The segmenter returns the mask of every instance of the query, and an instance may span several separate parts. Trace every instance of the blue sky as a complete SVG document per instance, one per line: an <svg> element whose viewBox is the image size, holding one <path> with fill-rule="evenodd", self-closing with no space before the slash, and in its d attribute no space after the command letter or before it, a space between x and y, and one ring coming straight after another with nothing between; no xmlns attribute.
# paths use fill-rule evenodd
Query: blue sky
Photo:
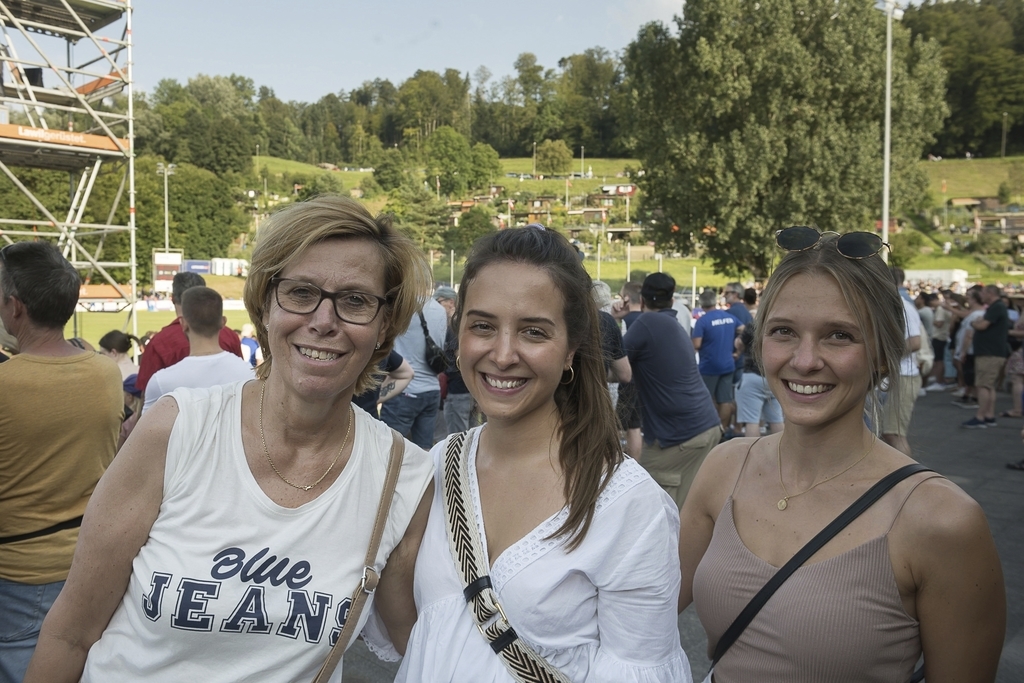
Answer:
<svg viewBox="0 0 1024 683"><path fill-rule="evenodd" d="M315 101L327 93L348 90L376 77L389 78L396 86L419 69L443 70L450 67L472 74L483 64L497 77L512 73L514 60L521 52L533 52L544 67L555 68L560 58L598 45L614 52L624 49L644 23L654 20L669 22L682 8L681 0L514 0L510 2L442 0L436 1L385 0L354 2L350 0L134 0L133 34L136 89L150 91L161 78L173 78L183 83L196 74L226 75L238 73L270 87L284 100Z"/></svg>

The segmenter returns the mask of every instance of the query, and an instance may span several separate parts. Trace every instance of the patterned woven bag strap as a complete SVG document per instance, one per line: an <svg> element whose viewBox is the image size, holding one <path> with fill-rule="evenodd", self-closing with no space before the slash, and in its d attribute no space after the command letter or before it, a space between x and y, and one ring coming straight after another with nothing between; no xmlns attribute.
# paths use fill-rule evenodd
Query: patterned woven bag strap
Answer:
<svg viewBox="0 0 1024 683"><path fill-rule="evenodd" d="M484 556L480 534L473 511L466 504L469 491L469 479L467 449L467 432L448 437L442 480L442 490L450 551L458 573L464 585L464 595L479 631L502 661L513 678L520 683L570 683L569 679L523 642L509 622L493 590L490 577L480 571L479 559Z"/></svg>

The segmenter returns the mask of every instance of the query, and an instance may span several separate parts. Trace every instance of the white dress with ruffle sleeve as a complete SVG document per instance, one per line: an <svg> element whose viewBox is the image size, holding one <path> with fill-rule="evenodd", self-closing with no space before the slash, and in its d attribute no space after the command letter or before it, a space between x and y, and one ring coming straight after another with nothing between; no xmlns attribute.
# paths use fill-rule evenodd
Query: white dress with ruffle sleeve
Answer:
<svg viewBox="0 0 1024 683"><path fill-rule="evenodd" d="M674 503L635 460L625 459L599 497L592 525L579 548L566 553L564 537L548 538L565 520L569 510L561 510L507 549L494 561L490 574L493 586L514 629L526 643L575 683L691 683L689 664L680 645L676 614L680 577L678 553L679 515ZM415 597L419 613L396 682L508 683L514 680L477 628L463 597L463 587L449 551L441 487L445 442L441 442L431 452L436 468L434 501L416 564ZM487 546L476 475L476 455L480 427L469 434L470 497L485 551ZM375 618L362 633L370 649L383 659L398 659Z"/></svg>

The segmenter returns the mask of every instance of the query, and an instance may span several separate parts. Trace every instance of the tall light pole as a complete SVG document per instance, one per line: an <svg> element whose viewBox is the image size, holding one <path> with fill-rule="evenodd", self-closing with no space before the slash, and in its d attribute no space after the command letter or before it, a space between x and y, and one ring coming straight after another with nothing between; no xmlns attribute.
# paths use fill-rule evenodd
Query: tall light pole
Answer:
<svg viewBox="0 0 1024 683"><path fill-rule="evenodd" d="M581 175L580 173L581 178L585 177L584 170L585 147L581 145Z"/></svg>
<svg viewBox="0 0 1024 683"><path fill-rule="evenodd" d="M533 145L533 175L535 179L537 174L536 165L536 148L537 144L534 140Z"/></svg>
<svg viewBox="0 0 1024 683"><path fill-rule="evenodd" d="M176 165L170 164L157 163L157 174L163 176L164 182L164 219L165 253L169 252L169 222L168 199L168 176L173 175Z"/></svg>
<svg viewBox="0 0 1024 683"><path fill-rule="evenodd" d="M1001 158L1005 158L1006 145L1007 127L1007 121L1008 113L1003 111L1002 116L1002 137L1001 154Z"/></svg>
<svg viewBox="0 0 1024 683"><path fill-rule="evenodd" d="M882 217L882 241L888 244L889 238L890 181L891 153L891 98L892 76L892 26L893 16L896 10L895 0L886 0L885 4L886 14L886 72L884 126L883 196ZM882 254L883 260L888 261L888 250L883 250Z"/></svg>
<svg viewBox="0 0 1024 683"><path fill-rule="evenodd" d="M257 189L254 194L259 195L259 165L260 147L259 143L255 143L256 150L255 169L257 177ZM254 213L257 230L259 225L259 203L258 196L254 204Z"/></svg>

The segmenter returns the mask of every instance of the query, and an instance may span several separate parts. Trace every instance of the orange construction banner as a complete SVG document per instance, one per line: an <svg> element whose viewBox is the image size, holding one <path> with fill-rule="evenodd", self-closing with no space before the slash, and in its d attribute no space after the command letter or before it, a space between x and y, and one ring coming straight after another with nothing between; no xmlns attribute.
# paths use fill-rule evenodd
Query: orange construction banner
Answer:
<svg viewBox="0 0 1024 683"><path fill-rule="evenodd" d="M114 141L110 137L53 129L45 129L13 124L0 124L0 137L28 140L45 143L114 151L120 151ZM125 150L128 151L128 139L119 139Z"/></svg>

